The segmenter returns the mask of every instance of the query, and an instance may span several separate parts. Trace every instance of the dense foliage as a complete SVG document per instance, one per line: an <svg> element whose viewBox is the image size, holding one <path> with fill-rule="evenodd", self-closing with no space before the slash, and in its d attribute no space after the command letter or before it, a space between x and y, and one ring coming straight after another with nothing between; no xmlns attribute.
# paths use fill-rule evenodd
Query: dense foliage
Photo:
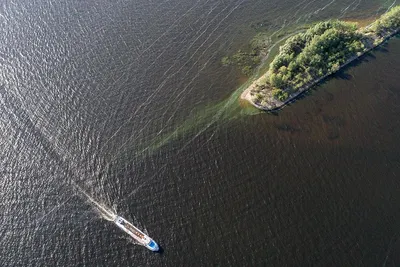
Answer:
<svg viewBox="0 0 400 267"><path fill-rule="evenodd" d="M285 89L290 92L294 92L308 83L327 74L337 71L341 64L345 63L349 58L356 55L364 50L363 35L358 32L355 24L336 20L323 22L317 24L304 33L300 33L288 39L284 45L280 47L279 53L270 64L270 70L269 83L274 88L274 96L282 100L289 95L279 91Z"/></svg>
<svg viewBox="0 0 400 267"><path fill-rule="evenodd" d="M336 20L332 20L318 23L303 33L300 33L288 39L283 46L280 47L279 53L270 64L269 75L267 83L267 87L272 89L272 95L277 99L284 101L292 93L307 86L318 79L337 71L343 64L353 57L358 56L363 52L375 45L380 44L387 35L392 33L400 28L400 6L396 6L383 15L368 27L362 30L357 30L356 24Z"/></svg>
<svg viewBox="0 0 400 267"><path fill-rule="evenodd" d="M394 7L389 11L383 15L370 26L372 27L367 28L367 31L373 32L379 36L383 36L388 32L390 32L399 28L400 26L400 6L395 6L397 7Z"/></svg>

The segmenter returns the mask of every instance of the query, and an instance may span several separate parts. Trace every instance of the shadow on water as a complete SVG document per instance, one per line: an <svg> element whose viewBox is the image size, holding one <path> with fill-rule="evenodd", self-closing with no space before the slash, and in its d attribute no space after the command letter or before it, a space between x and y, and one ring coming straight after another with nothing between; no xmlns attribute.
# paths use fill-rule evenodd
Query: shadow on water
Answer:
<svg viewBox="0 0 400 267"><path fill-rule="evenodd" d="M376 56L375 56L372 52L372 51L367 53L356 59L337 72L326 79L322 82L327 82L331 78L337 78L345 80L350 80L353 78L352 77L348 72L349 69L356 67L364 63L370 62L372 60L376 60ZM377 50L381 48L385 50L383 51L389 51L385 48L381 46L374 48Z"/></svg>
<svg viewBox="0 0 400 267"><path fill-rule="evenodd" d="M337 79L349 81L353 78L351 74L348 73L349 69L356 67L364 63L370 62L372 60L376 60L376 56L372 53L375 51L386 53L390 52L387 48L387 43L385 43L375 48L371 51L367 53L356 59L335 73L327 77L314 85L309 89L299 94L296 98L292 100L283 107L273 111L264 112L266 113L277 116L279 111L283 108L289 106L293 105L296 101L301 100L307 96L311 95L319 86L328 83L332 79ZM330 100L334 96L329 96ZM396 35L396 38L399 38L399 35Z"/></svg>
<svg viewBox="0 0 400 267"><path fill-rule="evenodd" d="M164 248L158 244L159 246L159 250L155 252L154 253L162 255L164 252Z"/></svg>
<svg viewBox="0 0 400 267"><path fill-rule="evenodd" d="M190 132L195 134L192 140L208 129L214 126L218 122L219 124L236 118L245 115L255 115L263 113L268 113L275 116L279 115L277 111L263 111L256 108L251 105L246 105L245 107L241 107L238 102L241 94L245 89L249 87L252 83L263 75L265 71L265 67L268 66L271 60L272 49L276 47L289 37L304 30L302 27L281 38L271 45L268 51L267 57L263 59L263 63L258 67L256 69L255 73L243 84L238 88L226 99L216 103L198 108L193 111L191 117L182 122L173 130L166 133L159 134L147 142L142 142L140 147L129 147L129 144L116 155L115 155L111 161L113 161L121 157L122 154L129 155L136 154L149 156L168 143L178 139L184 135L186 135ZM135 151L129 151L133 149Z"/></svg>
<svg viewBox="0 0 400 267"><path fill-rule="evenodd" d="M382 45L378 47L377 46L376 51L378 51L384 53L388 53L389 51L385 45Z"/></svg>
<svg viewBox="0 0 400 267"><path fill-rule="evenodd" d="M169 142L177 139L183 135L197 130L196 136L218 122L230 120L242 115L254 115L262 113L278 116L280 109L269 111L262 111L252 107L240 107L238 103L239 98L244 89L248 87L254 80L260 76L259 72L236 90L229 98L213 105L206 106L198 109L193 112L193 116L182 123L174 130L166 134L157 136L148 143L144 145L140 148L141 153L146 152L151 154L152 153ZM288 103L285 107L293 105L297 101L302 99L312 94L312 92L318 88L318 86L327 83L331 79L336 78L344 80L351 80L352 76L347 73L349 69L375 58L375 57L372 53L368 53L349 64L344 68L313 86L308 90L302 93L297 97Z"/></svg>
<svg viewBox="0 0 400 267"><path fill-rule="evenodd" d="M341 70L339 71L331 77L334 78L339 78L339 79L348 81L352 79L352 77L348 72L347 74L346 70Z"/></svg>
<svg viewBox="0 0 400 267"><path fill-rule="evenodd" d="M170 142L180 139L184 136L188 136L189 133L194 135L191 141L208 129L218 124L231 120L244 115L256 115L261 113L278 116L280 111L283 107L279 109L271 111L261 111L250 105L242 108L238 103L240 95L250 84L262 75L259 71L263 68L258 68L257 72L243 84L232 93L230 97L222 101L194 109L191 116L174 129L168 132L158 134L147 142L141 143L140 147L127 147L112 160L114 160L121 157L123 151L125 155L130 155L135 154L141 157L148 156L152 154ZM296 101L301 100L307 96L311 95L320 86L330 81L330 79L339 79L348 81L354 78L348 72L350 68L358 66L366 62L377 59L373 53L375 51L387 53L388 51L386 42L376 48L372 51L365 54L347 65L336 73L329 76L316 84L301 94L284 106L285 107L293 105ZM334 96L328 96L331 100ZM396 38L400 37L398 34Z"/></svg>
<svg viewBox="0 0 400 267"><path fill-rule="evenodd" d="M277 110L273 111L266 111L265 113L269 114L273 116L279 116L279 111Z"/></svg>

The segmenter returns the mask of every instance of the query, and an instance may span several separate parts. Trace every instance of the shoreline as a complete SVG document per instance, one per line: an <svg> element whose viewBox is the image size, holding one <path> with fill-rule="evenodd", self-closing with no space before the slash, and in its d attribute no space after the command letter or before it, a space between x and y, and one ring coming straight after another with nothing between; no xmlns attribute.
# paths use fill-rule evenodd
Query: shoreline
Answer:
<svg viewBox="0 0 400 267"><path fill-rule="evenodd" d="M380 42L375 45L372 42L372 46L370 47L359 55L353 57L347 60L346 62L339 66L337 71L328 73L321 77L313 81L301 88L297 91L289 96L285 101L281 101L272 96L272 90L268 90L266 94L269 94L266 105L261 105L254 102L251 97L251 90L263 80L268 78L269 74L268 71L262 75L243 91L240 96L240 99L248 101L252 105L257 108L266 111L274 111L278 110L282 108L288 104L295 101L297 97L304 93L323 80L347 66L347 65L360 58L382 44L389 39L400 32L400 29L398 29L388 34L380 40ZM379 40L375 36L370 38L374 41Z"/></svg>

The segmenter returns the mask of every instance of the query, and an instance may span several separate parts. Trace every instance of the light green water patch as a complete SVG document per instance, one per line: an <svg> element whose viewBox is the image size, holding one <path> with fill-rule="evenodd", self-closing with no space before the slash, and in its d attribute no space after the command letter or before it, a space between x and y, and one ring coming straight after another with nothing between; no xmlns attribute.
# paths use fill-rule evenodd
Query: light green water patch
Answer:
<svg viewBox="0 0 400 267"><path fill-rule="evenodd" d="M173 130L164 133L160 133L149 141L140 143L142 144L133 148L137 152L125 153L125 154L130 157L134 154L136 159L143 157L152 155L153 153L172 141L182 139L190 134L195 134L192 140L207 130L216 125L220 125L241 116L256 115L265 112L256 108L246 101L240 100L240 96L245 89L247 88L256 80L267 71L269 65L274 56L278 51L281 44L289 37L303 30L303 27L297 27L298 31L285 31L291 33L282 37L270 46L267 57L263 61L261 65L256 69L251 77L243 84L233 91L229 97L219 102L205 105L194 109L191 116L180 124Z"/></svg>
<svg viewBox="0 0 400 267"><path fill-rule="evenodd" d="M130 146L129 144L110 160L114 162L117 160L123 162L124 162L123 157L137 162L141 159L152 155L160 149L173 141L180 140L187 141L178 149L183 149L185 146L207 130L215 131L220 125L244 115L251 115L258 114L262 112L249 104L244 107L240 105L239 98L244 89L248 87L257 77L255 74L252 79L250 79L236 90L225 100L215 103L196 108L192 111L192 115L172 130L159 133L159 134L147 141L137 142L135 146Z"/></svg>
<svg viewBox="0 0 400 267"><path fill-rule="evenodd" d="M194 133L194 137L196 137L216 124L229 121L242 115L241 108L238 103L238 99L241 93L241 90L236 90L229 98L217 103L197 108L193 111L193 115L182 123L172 131L158 136L153 139L147 144L139 148L139 154L150 154L172 141L180 139L186 136L190 133ZM257 109L251 107L252 111Z"/></svg>
<svg viewBox="0 0 400 267"><path fill-rule="evenodd" d="M224 123L242 116L255 115L266 112L256 108L246 101L239 99L242 92L252 84L256 80L266 73L273 58L279 51L279 46L284 43L286 39L308 28L312 24L307 24L286 29L282 29L279 33L275 33L273 37L274 43L269 46L269 50L266 57L262 60L262 64L256 68L251 77L244 83L234 90L230 96L222 101L198 107L191 111L192 115L172 130L165 132L161 132L149 140L144 142L140 142L141 145L125 149L124 154L128 157L133 157L137 160L143 157L150 156L157 151L169 143L178 140L190 137L190 133L193 137L188 142L195 139L199 135L213 127L215 128ZM120 154L115 156L114 159L121 158L122 151ZM130 148L134 151L129 152Z"/></svg>
<svg viewBox="0 0 400 267"><path fill-rule="evenodd" d="M194 133L194 138L209 129L210 127L230 121L244 115L257 115L255 114L265 113L249 104L240 105L239 98L242 93L252 82L260 77L263 73L261 68L254 75L232 93L227 99L213 104L209 104L205 106L196 108L192 113L193 115L182 123L172 131L167 133L158 135L146 144L136 148L139 155L145 154L150 155L168 143L182 138L190 133Z"/></svg>
<svg viewBox="0 0 400 267"><path fill-rule="evenodd" d="M283 26L278 29L258 32L248 43L243 45L237 52L232 55L226 55L221 59L221 63L226 66L229 65L233 65L246 76L250 76L257 70L264 66L265 61L269 58L271 53L282 41L295 34L301 32L310 27L307 23L302 25L293 25Z"/></svg>
<svg viewBox="0 0 400 267"><path fill-rule="evenodd" d="M169 143L178 140L189 140L186 142L190 142L207 130L214 130L224 123L242 116L256 115L264 112L254 107L245 101L239 101L241 93L257 79L267 71L272 60L279 51L279 46L284 43L286 39L300 32L304 31L317 22L313 21L300 25L292 24L274 31L275 32L259 32L257 36L252 41L257 46L268 40L266 55L261 61L261 64L256 68L251 76L245 83L241 85L227 98L221 101L195 108L191 112L190 117L180 123L174 129L162 131L155 136L143 142L138 146L133 146L127 148L114 158L120 158L123 152L128 157L137 159L146 157L151 155ZM383 10L385 5L380 5L380 9ZM251 45L246 45L251 49Z"/></svg>

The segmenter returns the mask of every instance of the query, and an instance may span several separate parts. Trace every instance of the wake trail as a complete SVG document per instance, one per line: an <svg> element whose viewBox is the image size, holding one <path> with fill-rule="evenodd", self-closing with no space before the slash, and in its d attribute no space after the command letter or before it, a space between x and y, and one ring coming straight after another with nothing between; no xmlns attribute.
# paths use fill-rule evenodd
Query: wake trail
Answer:
<svg viewBox="0 0 400 267"><path fill-rule="evenodd" d="M165 172L167 166L166 162L162 167L160 167L156 173L147 180L141 184L139 185L132 191L123 198L122 201L124 201L131 197L133 195L137 193L141 188L147 184L147 182L151 181L152 180L158 175L162 174Z"/></svg>
<svg viewBox="0 0 400 267"><path fill-rule="evenodd" d="M359 0L356 5L352 8L352 11L356 10L356 9L360 4L362 0Z"/></svg>
<svg viewBox="0 0 400 267"><path fill-rule="evenodd" d="M170 44L166 47L163 50L158 56L150 65L144 72L145 73L147 73L157 61L167 50L167 48L174 46L174 42L170 42ZM186 51L185 55L187 55L188 51L188 50L192 45L194 42L186 49ZM198 34L200 30L198 30L195 35L196 36L198 36L195 41L200 37ZM168 70L170 69L178 63L178 61L175 61L175 62ZM201 18L198 18L193 24L199 23L197 22L201 20ZM163 76L160 77L164 78L166 74L167 72L168 71L164 72ZM180 38L180 36L178 34L177 37L173 39L175 40ZM207 14L207 18L208 16L214 9L212 8L210 12ZM184 37L186 38L180 41L182 42L188 39L188 37ZM206 4L210 1L208 0L202 5L204 5ZM214 6L217 7L218 5L218 4ZM201 29L204 25L204 23L202 27L201 25ZM191 27L191 25L188 26ZM207 21L206 23L208 23Z"/></svg>
<svg viewBox="0 0 400 267"><path fill-rule="evenodd" d="M339 18L343 18L350 7L354 4L355 4L356 1L359 1L357 0L355 0L346 7L341 10L341 16L340 14Z"/></svg>
<svg viewBox="0 0 400 267"><path fill-rule="evenodd" d="M109 221L114 221L115 217L117 216L116 212L110 209L103 204L102 204L97 201L80 187L80 186L73 181L71 181L71 185L72 184L74 188L76 188L79 193L86 197L86 198L89 202L93 206L99 211L101 216L105 219Z"/></svg>
<svg viewBox="0 0 400 267"><path fill-rule="evenodd" d="M152 93L136 110L133 114L132 117L134 117L137 113L142 107L142 106L147 105L152 98L160 91L168 80L169 80L182 70L187 63L194 57L202 46L207 42L210 37L210 34L207 39L197 48L195 52L193 52L189 59L183 64L181 66L178 70L168 76ZM229 7L227 6L221 11L209 22L207 27L206 28L189 46L190 47L202 36L211 25L212 22L224 11ZM178 62L177 60L173 65L175 66ZM183 76L186 77L186 76L187 75Z"/></svg>
<svg viewBox="0 0 400 267"><path fill-rule="evenodd" d="M145 49L141 51L143 52L138 57L142 57L146 51L147 51L152 47L164 36L168 33L175 27L177 26L182 19L196 7L197 7L200 1L198 1L190 8L179 18L175 20L163 34L162 34ZM109 138L103 146L101 150L102 150L107 143L116 136L117 133L121 130L124 125L130 122L130 121L137 113L141 108L143 105L147 104L148 100L152 98L156 93L157 92L153 92L150 96L144 103L140 105L131 117L131 118L126 121L126 123L117 129L113 135ZM134 62L130 64L133 66ZM157 87L160 88L160 87L161 86Z"/></svg>
<svg viewBox="0 0 400 267"><path fill-rule="evenodd" d="M295 22L297 24L303 17L306 18L308 16L309 17L311 13L306 14L308 13L302 15L301 14ZM310 1L304 5L301 9L302 11L306 9L309 5L313 4L316 0L311 0L313 1Z"/></svg>
<svg viewBox="0 0 400 267"><path fill-rule="evenodd" d="M209 40L212 35L229 16L244 2L242 1L238 1L240 2L236 2L236 4L229 12L225 17L221 19L214 29L208 36L204 42L199 46L195 52L196 53L200 48L204 46L207 41ZM213 54L203 65L203 66L185 87L178 94L174 99L172 102L175 103L194 81L200 74L202 70L206 67L208 63L215 55L219 51L217 51L213 53ZM184 77L186 77L188 74L199 61L201 58L216 41L221 37L223 33L221 33L221 34L217 36L211 44L202 52L198 58L192 65L190 69L185 73ZM172 117L173 116L174 116L177 110L177 106L181 105L182 100L183 99L181 99L175 109L175 110L172 115L167 121L167 123L169 122ZM192 55L187 62L194 56Z"/></svg>
<svg viewBox="0 0 400 267"><path fill-rule="evenodd" d="M222 18L216 26L207 37L205 41L201 44L184 64L182 64L180 68L176 71L168 76L150 95L145 101L140 104L136 110L128 120L125 124L120 127L117 130L102 147L101 151L109 141L115 137L117 133L121 130L123 126L129 122L132 118L136 116L136 115L143 106L147 105L152 98L161 90L168 80L169 80L182 70L190 61L205 44L210 38L215 31L220 27L221 23L227 19L244 1L243 0L235 3L234 7L232 8L224 18ZM194 44L206 31L210 27L212 22L222 13L230 7L226 6L223 10L218 13L208 24L205 30L192 42L190 46ZM190 69L185 73L184 77L186 77L189 72L209 48L220 38L222 34L220 34L206 49L192 65ZM200 74L198 73L182 91L175 97L174 101L176 101L188 87L192 84L194 80ZM121 149L130 139L120 146ZM205 68L204 65L199 72ZM144 126L143 128L140 132L144 131ZM209 58L205 65L209 62ZM175 61L174 65L178 63ZM165 127L160 131L162 132Z"/></svg>
<svg viewBox="0 0 400 267"><path fill-rule="evenodd" d="M154 41L145 49L142 52L140 56L141 56L150 49L163 37L167 34L177 25L178 25L181 20L190 12L198 5L200 1L198 1L190 8L180 17L173 22L172 25L170 25L166 31L162 34Z"/></svg>

